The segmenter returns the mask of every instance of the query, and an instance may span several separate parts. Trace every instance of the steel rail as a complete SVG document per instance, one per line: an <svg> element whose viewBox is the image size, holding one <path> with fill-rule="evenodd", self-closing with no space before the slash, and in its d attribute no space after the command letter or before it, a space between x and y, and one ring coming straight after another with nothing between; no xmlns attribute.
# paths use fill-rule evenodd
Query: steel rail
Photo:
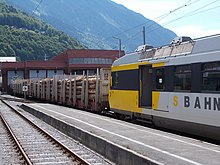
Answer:
<svg viewBox="0 0 220 165"><path fill-rule="evenodd" d="M32 163L30 159L26 153L25 152L18 140L17 138L10 127L5 119L1 113L0 112L0 116L3 122L6 127L6 128L10 134L16 144L19 149L19 150L21 153L24 159L26 164L28 165L32 165Z"/></svg>
<svg viewBox="0 0 220 165"><path fill-rule="evenodd" d="M64 145L60 142L47 132L45 131L41 128L31 121L18 111L15 109L9 104L2 99L0 99L1 101L11 109L25 120L39 131L41 132L56 143L57 144L66 152L73 158L73 160L77 161L80 165L89 165L91 164L87 162L87 161L82 158L77 154L72 151L68 147Z"/></svg>

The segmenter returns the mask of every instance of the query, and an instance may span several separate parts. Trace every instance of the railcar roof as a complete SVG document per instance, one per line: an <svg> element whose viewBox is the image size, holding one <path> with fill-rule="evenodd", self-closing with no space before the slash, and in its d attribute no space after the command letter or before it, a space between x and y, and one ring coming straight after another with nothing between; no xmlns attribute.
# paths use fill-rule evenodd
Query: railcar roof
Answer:
<svg viewBox="0 0 220 165"><path fill-rule="evenodd" d="M149 61L158 59L169 58L174 58L181 55L193 55L191 54L201 55L206 52L209 52L216 51L220 50L220 34L215 34L217 35L208 36L191 40L190 41L172 44L156 48L152 48L145 51L141 51L127 54L124 56L120 58L113 63L113 66L128 64L145 61Z"/></svg>

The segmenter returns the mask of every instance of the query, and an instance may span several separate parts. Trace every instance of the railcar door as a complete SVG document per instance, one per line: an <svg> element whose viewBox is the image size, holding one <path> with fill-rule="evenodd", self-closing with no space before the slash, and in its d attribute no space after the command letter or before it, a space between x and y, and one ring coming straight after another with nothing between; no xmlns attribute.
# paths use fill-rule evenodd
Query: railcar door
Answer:
<svg viewBox="0 0 220 165"><path fill-rule="evenodd" d="M143 65L145 66L140 66L139 70L140 76L140 86L139 97L140 95L139 103L140 107L151 107L152 105L152 66L150 65Z"/></svg>

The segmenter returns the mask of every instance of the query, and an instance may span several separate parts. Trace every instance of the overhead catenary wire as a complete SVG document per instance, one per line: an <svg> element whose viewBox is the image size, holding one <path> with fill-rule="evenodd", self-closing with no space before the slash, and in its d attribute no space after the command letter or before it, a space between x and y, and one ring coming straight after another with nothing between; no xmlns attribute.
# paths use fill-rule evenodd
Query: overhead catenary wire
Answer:
<svg viewBox="0 0 220 165"><path fill-rule="evenodd" d="M187 7L201 0L195 0L197 1L191 2L192 0L188 0L188 1L184 3L184 4L177 8L171 11L170 12L170 13L159 19L156 21L158 22L162 20L168 16L172 13L182 8L187 6ZM155 22L153 22L153 23L145 27L148 28L149 28L155 24ZM191 3L189 3L190 1ZM187 4L188 3L190 4Z"/></svg>
<svg viewBox="0 0 220 165"><path fill-rule="evenodd" d="M182 16L167 22L161 25L164 26L165 26L169 24L184 18L188 17L201 13L211 10L215 9L219 7L220 7L220 5L218 6L213 7L199 12L195 12L198 11L217 2L220 1L220 0L217 0L213 1L201 7L196 9L197 10L194 10ZM150 32L154 31L162 27L158 27L149 31Z"/></svg>
<svg viewBox="0 0 220 165"><path fill-rule="evenodd" d="M171 14L185 7L187 7L197 2L201 0L199 0L191 1L193 0L189 0L187 1L178 7L164 14L153 19L154 20L158 22L169 16ZM150 22L152 23L147 26L144 28L148 29L157 23L155 22L153 22L149 20L148 21L133 27L134 28L131 28L122 32L117 34L116 36L131 30L136 29L136 28L144 25L148 23L149 22ZM126 43L128 42L128 41L132 39L138 35L139 35L139 32L132 35L132 36L127 39L121 42ZM149 34L149 31L148 32Z"/></svg>
<svg viewBox="0 0 220 165"><path fill-rule="evenodd" d="M210 9L209 9L196 13L195 14L194 11L195 12L202 9L203 8L204 8L220 0L216 0L203 6L197 9L182 16L172 21L173 22L188 16L190 16L213 9L217 8L218 7L214 7ZM176 11L182 8L193 4L198 2L199 1L201 0L196 0L192 2L191 1L193 0L188 0L188 1L184 3L184 4L177 8L173 10L168 13L162 15L156 18L160 18L158 19L161 20L169 15L169 13L175 12ZM140 34L139 32L132 35L132 36L125 40L123 41L122 39L122 43L126 43L132 39L136 37ZM118 34L124 33L128 31L138 27L145 24L150 21L147 21L147 22L140 24L132 28L126 30ZM149 33L154 31L162 27L163 26L157 26L157 27L147 32ZM156 23L153 23L146 27L147 28L148 28L155 24ZM161 25L165 26L167 24L165 22L165 25L163 24ZM194 13L194 14L192 14L192 13ZM170 21L169 23L171 23ZM189 3L190 2L192 3ZM190 4L187 4L188 3Z"/></svg>
<svg viewBox="0 0 220 165"><path fill-rule="evenodd" d="M148 33L150 33L156 30L169 24L181 19L188 17L204 12L215 9L219 7L220 7L220 6L216 6L199 12L195 12L198 11L217 2L220 1L220 0L216 0L214 1L213 1L205 5L190 12L186 14L185 14L182 16L170 21L163 23L165 24L160 24L163 26L158 26L148 31ZM123 43L127 42L133 38L134 37L136 36L134 36L124 41L123 42ZM191 5L193 3L192 1ZM145 27L148 28L150 27Z"/></svg>
<svg viewBox="0 0 220 165"><path fill-rule="evenodd" d="M198 0L191 2L193 0L189 0L187 1L183 4L176 8L168 12L157 17L152 20L156 21L160 21L168 16L173 13L183 8L191 5L201 0ZM114 35L115 36L117 36L132 30L142 26L153 21L149 20L147 21L142 23L128 29ZM151 23L154 24L155 24L155 22ZM192 3L189 3L190 2Z"/></svg>
<svg viewBox="0 0 220 165"><path fill-rule="evenodd" d="M211 10L215 9L220 7L220 5L218 6L217 6L210 8L207 9L193 14L189 15L190 16L191 16L205 12ZM188 16L187 15L187 17L188 17Z"/></svg>
<svg viewBox="0 0 220 165"><path fill-rule="evenodd" d="M43 0L40 0L38 4L34 10L32 11L32 15L35 13L41 4Z"/></svg>
<svg viewBox="0 0 220 165"><path fill-rule="evenodd" d="M172 22L173 22L180 19L184 18L188 16L192 16L194 12L195 13L197 11L198 11L206 7L215 3L219 1L220 0L216 0L214 1L209 3L199 8L197 8L197 9L190 12L176 19L172 20Z"/></svg>
<svg viewBox="0 0 220 165"><path fill-rule="evenodd" d="M193 0L187 0L187 1L178 7L166 13L159 16L154 19L155 20L159 21L165 18L174 12L175 12L183 8L191 5L201 0L196 0L192 2L191 1ZM149 20L145 22L135 26L119 33L118 33L113 36L118 36L122 34L137 28L146 24L150 22L152 23L150 24L146 27L146 29L150 27L155 24L157 23L155 22L151 22L153 21ZM125 40L123 41L122 39L122 43L124 44L131 40L132 38L133 40L135 36L136 37L141 33L137 32L139 33L136 32L136 33L132 35L132 36ZM109 38L111 37L107 37L106 40Z"/></svg>

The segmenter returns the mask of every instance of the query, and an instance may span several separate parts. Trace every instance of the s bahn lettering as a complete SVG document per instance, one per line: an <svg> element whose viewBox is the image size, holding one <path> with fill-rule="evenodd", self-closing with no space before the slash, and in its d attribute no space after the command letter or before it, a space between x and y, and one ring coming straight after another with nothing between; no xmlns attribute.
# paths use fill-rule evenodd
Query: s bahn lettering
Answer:
<svg viewBox="0 0 220 165"><path fill-rule="evenodd" d="M190 98L187 96L185 96L184 99L184 107L190 107Z"/></svg>
<svg viewBox="0 0 220 165"><path fill-rule="evenodd" d="M173 104L176 108L178 105L178 96L174 96L173 99Z"/></svg>
<svg viewBox="0 0 220 165"><path fill-rule="evenodd" d="M184 96L183 100L183 104L185 108L193 107L195 109L202 109L209 110L213 110L217 111L216 110L220 111L220 98L210 97L200 97L196 96L194 100L192 99L188 96Z"/></svg>

